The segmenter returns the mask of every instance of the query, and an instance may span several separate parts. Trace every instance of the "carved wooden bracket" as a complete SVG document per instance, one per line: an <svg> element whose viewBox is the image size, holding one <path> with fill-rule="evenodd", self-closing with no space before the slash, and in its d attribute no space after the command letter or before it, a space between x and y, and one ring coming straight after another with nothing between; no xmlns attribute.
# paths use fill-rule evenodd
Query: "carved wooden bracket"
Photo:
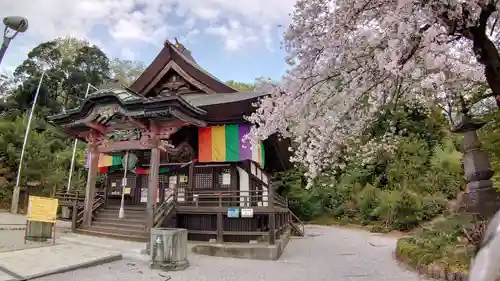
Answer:
<svg viewBox="0 0 500 281"><path fill-rule="evenodd" d="M126 118L133 124L137 126L142 130L145 130L143 131L149 130L149 126L143 122L133 117L128 116L130 117Z"/></svg>
<svg viewBox="0 0 500 281"><path fill-rule="evenodd" d="M102 134L105 134L107 131L107 127L101 124L99 124L95 122L89 122L85 125L92 129L97 131Z"/></svg>
<svg viewBox="0 0 500 281"><path fill-rule="evenodd" d="M102 143L103 139L103 137L101 133L93 129L90 129L87 133L85 137L86 140L89 145L99 145Z"/></svg>

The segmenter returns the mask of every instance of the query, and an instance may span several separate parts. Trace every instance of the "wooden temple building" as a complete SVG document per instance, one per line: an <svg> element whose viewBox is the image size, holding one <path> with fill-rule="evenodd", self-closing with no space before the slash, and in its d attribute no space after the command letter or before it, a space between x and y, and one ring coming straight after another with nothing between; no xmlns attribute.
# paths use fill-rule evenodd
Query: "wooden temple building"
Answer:
<svg viewBox="0 0 500 281"><path fill-rule="evenodd" d="M233 242L266 241L272 244L289 228L303 235L303 228L288 207L288 201L276 193L270 182L270 173L290 169L288 144L273 136L254 146L243 137L250 131L250 125L242 117L251 114L254 108L251 104L266 94L254 92L240 92L222 82L201 68L182 44L174 44L167 41L159 54L135 82L128 88L116 85L106 85L88 96L79 107L51 117L50 122L59 127L66 133L88 143L88 177L83 199L80 204L73 193L59 194L61 205L73 207L73 228L77 233L140 241L148 241L150 229L156 227L173 227L188 229L188 239L202 241ZM118 218L123 193L124 217Z"/></svg>

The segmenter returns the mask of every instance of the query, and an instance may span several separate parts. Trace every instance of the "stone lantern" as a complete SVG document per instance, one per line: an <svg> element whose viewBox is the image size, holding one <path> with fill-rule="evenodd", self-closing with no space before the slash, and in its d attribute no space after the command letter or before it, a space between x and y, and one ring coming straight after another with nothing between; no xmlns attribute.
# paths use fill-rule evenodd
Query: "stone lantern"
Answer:
<svg viewBox="0 0 500 281"><path fill-rule="evenodd" d="M491 179L494 173L491 167L490 161L486 152L481 149L481 145L476 131L484 126L486 122L474 119L470 116L469 111L463 103L462 110L463 116L459 123L453 128L452 133L464 133L463 144L463 154L464 177L467 183L467 187L465 192L459 199L458 212L471 213L476 213L486 218L490 217L500 209L500 194L494 187Z"/></svg>

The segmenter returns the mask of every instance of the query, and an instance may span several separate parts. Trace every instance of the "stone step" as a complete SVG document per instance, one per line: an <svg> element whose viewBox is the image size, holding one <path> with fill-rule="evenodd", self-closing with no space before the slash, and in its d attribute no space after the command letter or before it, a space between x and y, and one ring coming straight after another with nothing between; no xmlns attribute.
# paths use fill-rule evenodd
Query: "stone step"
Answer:
<svg viewBox="0 0 500 281"><path fill-rule="evenodd" d="M106 227L98 226L91 224L91 226L84 229L87 229L93 231L104 233L118 234L123 235L140 236L147 235L147 233L145 230L145 228L141 230L126 228Z"/></svg>
<svg viewBox="0 0 500 281"><path fill-rule="evenodd" d="M116 222L98 221L93 221L91 224L92 226L109 228L124 229L128 229L140 231L144 231L146 227L146 223L131 223L127 221Z"/></svg>
<svg viewBox="0 0 500 281"><path fill-rule="evenodd" d="M120 219L116 216L112 217L104 217L97 215L94 220L96 222L103 222L112 223L131 224L135 225L140 224L144 224L148 221L147 220L146 218L131 218L125 217L124 219Z"/></svg>
<svg viewBox="0 0 500 281"><path fill-rule="evenodd" d="M124 215L124 219L144 220L148 219L147 218L147 214L146 213L128 212L125 211ZM116 212L99 212L97 215L97 217L106 218L112 218L110 219L117 218L118 220L118 213Z"/></svg>
<svg viewBox="0 0 500 281"><path fill-rule="evenodd" d="M129 206L124 206L124 210L127 211L146 211L146 207L145 206L137 205L127 205ZM102 209L109 210L117 210L117 212L120 208L120 205L106 205L102 207Z"/></svg>
<svg viewBox="0 0 500 281"><path fill-rule="evenodd" d="M149 238L147 234L145 233L142 235L129 235L113 233L109 233L97 231L89 229L78 229L75 231L79 234L89 235L92 236L105 237L115 239L131 241L142 242L148 242Z"/></svg>

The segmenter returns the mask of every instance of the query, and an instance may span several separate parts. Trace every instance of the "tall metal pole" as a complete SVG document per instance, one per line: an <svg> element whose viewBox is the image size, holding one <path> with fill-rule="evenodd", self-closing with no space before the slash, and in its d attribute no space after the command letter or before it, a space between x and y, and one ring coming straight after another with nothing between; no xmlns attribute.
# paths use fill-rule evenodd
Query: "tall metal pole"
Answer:
<svg viewBox="0 0 500 281"><path fill-rule="evenodd" d="M4 39L2 44L0 48L0 65L5 54L11 40L11 38L7 37L4 36Z"/></svg>
<svg viewBox="0 0 500 281"><path fill-rule="evenodd" d="M20 191L20 185L19 187L20 181L22 168L24 155L28 138L32 120L37 102L42 82L44 77L47 74L43 71L39 81L32 105L30 114L28 119L27 126L25 131L24 140L22 148L16 180L16 184L13 191L11 206L11 213L17 214L18 212L19 197Z"/></svg>
<svg viewBox="0 0 500 281"><path fill-rule="evenodd" d="M127 177L128 165L129 155L129 151L127 150L125 155L124 168L124 176L122 180L122 190L120 207L119 212L119 218L122 219L124 218L124 203L125 193L125 189L127 185Z"/></svg>
<svg viewBox="0 0 500 281"><path fill-rule="evenodd" d="M74 165L76 156L76 152L78 141L78 139L75 139L74 142L72 157L69 174L68 178L67 191L68 192L70 191L71 187L72 176L74 169ZM92 87L97 90L97 88L88 83L85 96L86 99L88 95L90 90L90 87Z"/></svg>

